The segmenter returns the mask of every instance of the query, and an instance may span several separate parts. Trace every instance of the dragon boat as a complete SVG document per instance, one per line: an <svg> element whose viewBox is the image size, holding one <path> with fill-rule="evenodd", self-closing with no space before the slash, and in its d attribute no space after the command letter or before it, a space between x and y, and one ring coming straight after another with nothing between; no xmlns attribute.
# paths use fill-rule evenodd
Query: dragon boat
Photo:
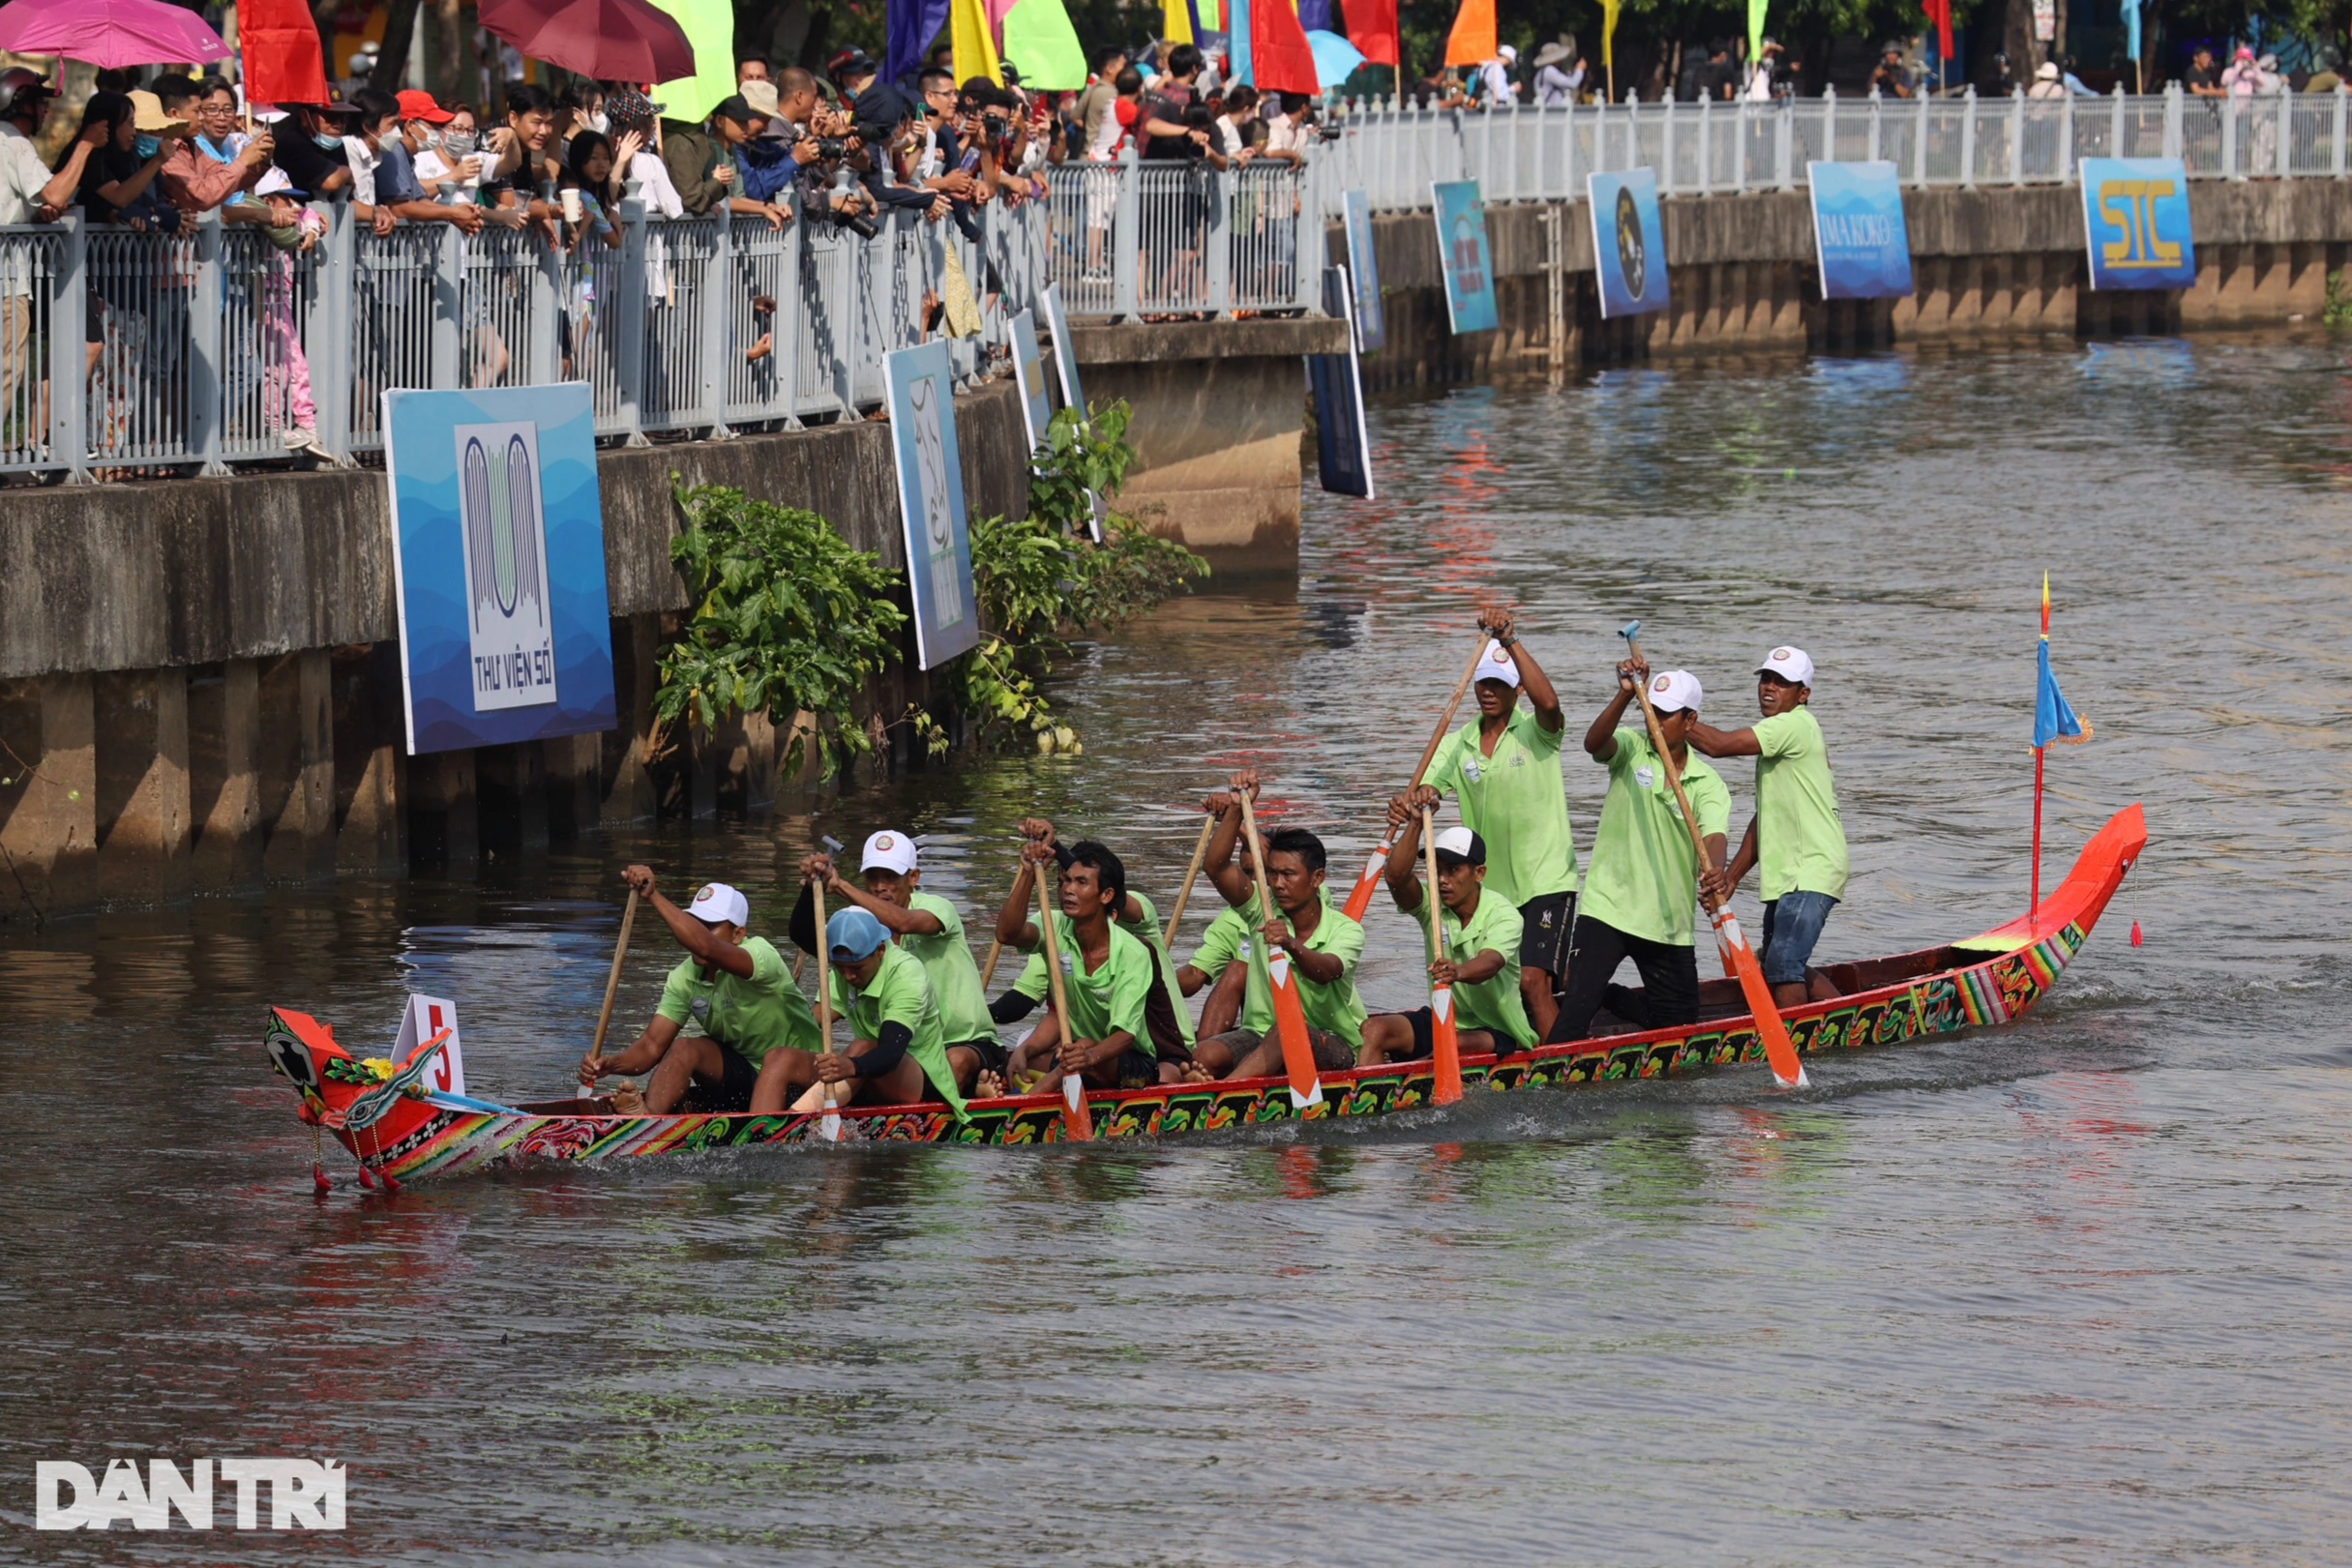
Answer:
<svg viewBox="0 0 2352 1568"><path fill-rule="evenodd" d="M274 1007L264 1042L274 1067L295 1086L303 1121L330 1130L369 1176L396 1184L534 1161L609 1161L700 1150L826 1140L826 1113L618 1115L609 1100L574 1100L508 1108L432 1092L424 1070L432 1056L429 1040L403 1068L390 1072L353 1057L313 1016ZM2012 1022L2048 992L2082 946L2147 843L2143 812L2136 804L2115 814L2089 842L2064 882L2030 914L1974 937L1897 956L1819 966L1843 994L1785 1012L1786 1027L1801 1055L1885 1045ZM1297 1112L1282 1077L1088 1093L1096 1139L1152 1138L1304 1119L1367 1117L1429 1105L1434 1081L1427 1060L1324 1074L1324 1102ZM1733 981L1705 983L1699 1024L1600 1037L1497 1058L1474 1055L1461 1062L1466 1092L1590 1087L1764 1062L1764 1049ZM940 1104L844 1108L831 1127L838 1139L1034 1145L1063 1140L1062 1098L1056 1094L971 1101L961 1123Z"/></svg>

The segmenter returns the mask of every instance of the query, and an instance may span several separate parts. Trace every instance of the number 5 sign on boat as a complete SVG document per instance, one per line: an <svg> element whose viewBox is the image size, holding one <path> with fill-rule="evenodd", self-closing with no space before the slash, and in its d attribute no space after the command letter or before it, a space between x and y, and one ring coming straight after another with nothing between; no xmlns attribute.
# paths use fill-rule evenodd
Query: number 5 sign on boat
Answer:
<svg viewBox="0 0 2352 1568"><path fill-rule="evenodd" d="M446 1028L448 1037L432 1068L428 1070L424 1086L432 1092L457 1096L466 1095L455 1004L447 999L411 994L391 1057L396 1070L409 1063L421 1047L432 1041Z"/></svg>

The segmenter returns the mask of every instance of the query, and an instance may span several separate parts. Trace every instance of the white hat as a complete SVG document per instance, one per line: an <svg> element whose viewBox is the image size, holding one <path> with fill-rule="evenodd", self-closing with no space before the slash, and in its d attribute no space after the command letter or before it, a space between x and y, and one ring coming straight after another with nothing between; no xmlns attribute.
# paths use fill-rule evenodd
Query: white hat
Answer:
<svg viewBox="0 0 2352 1568"><path fill-rule="evenodd" d="M1474 672L1474 681L1500 680L1516 689L1522 685L1515 662L1498 641L1490 639Z"/></svg>
<svg viewBox="0 0 2352 1568"><path fill-rule="evenodd" d="M2054 81L2060 78L2060 68L2053 62L2045 61L2036 68L2035 78L2040 81Z"/></svg>
<svg viewBox="0 0 2352 1568"><path fill-rule="evenodd" d="M873 834L865 843L861 860L861 870L883 869L904 876L916 869L918 857L917 846L912 839L904 834L885 831Z"/></svg>
<svg viewBox="0 0 2352 1568"><path fill-rule="evenodd" d="M1482 838L1469 827L1456 825L1441 831L1436 837L1433 847L1437 855L1457 858L1473 865L1486 865L1487 851Z"/></svg>
<svg viewBox="0 0 2352 1568"><path fill-rule="evenodd" d="M1498 58L1507 61L1517 61L1517 51L1514 46L1506 43L1499 44L1497 52Z"/></svg>
<svg viewBox="0 0 2352 1568"><path fill-rule="evenodd" d="M1774 648L1755 669L1760 674L1769 671L1779 675L1793 684L1809 685L1815 669L1813 662L1803 650L1786 645Z"/></svg>
<svg viewBox="0 0 2352 1568"><path fill-rule="evenodd" d="M253 194L265 197L272 194L295 191L294 183L283 167L272 165L262 176L253 189Z"/></svg>
<svg viewBox="0 0 2352 1568"><path fill-rule="evenodd" d="M1697 678L1686 670L1659 671L1651 677L1649 693L1652 707L1663 715L1683 709L1695 714L1700 709L1703 695L1701 684Z"/></svg>
<svg viewBox="0 0 2352 1568"><path fill-rule="evenodd" d="M698 892L685 912L706 924L728 923L740 927L748 925L748 902L743 894L731 886L720 882L703 885Z"/></svg>

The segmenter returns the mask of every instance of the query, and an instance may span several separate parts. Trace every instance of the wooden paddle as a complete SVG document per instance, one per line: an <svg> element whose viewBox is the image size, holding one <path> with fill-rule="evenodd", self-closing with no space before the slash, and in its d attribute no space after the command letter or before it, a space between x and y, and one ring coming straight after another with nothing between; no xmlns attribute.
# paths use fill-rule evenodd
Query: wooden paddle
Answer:
<svg viewBox="0 0 2352 1568"><path fill-rule="evenodd" d="M1482 632L1476 649L1461 680L1457 685L1408 783L1408 787L1417 784L1451 727L1458 706L1471 686L1492 637ZM1362 922L1395 842L1395 829L1387 829L1381 843L1372 852L1346 902L1343 911L1352 919Z"/></svg>
<svg viewBox="0 0 2352 1568"><path fill-rule="evenodd" d="M1432 1104L1451 1105L1463 1097L1458 1032L1453 1011L1451 986L1439 986L1433 979L1431 986L1433 1054ZM1446 953L1442 938L1444 908L1441 896L1434 840L1436 835L1434 811L1425 807L1420 813L1427 875L1427 894L1431 916L1428 929L1430 960L1433 964Z"/></svg>
<svg viewBox="0 0 2352 1568"><path fill-rule="evenodd" d="M820 1030L820 1054L830 1052L833 1045L833 1025L829 982L829 948L822 880L813 880L811 884L814 903L818 997L816 1010ZM845 1084L820 1084L825 1111L820 1124L820 1136L828 1141L840 1141L845 1137L838 1107L845 1102L849 1087Z"/></svg>
<svg viewBox="0 0 2352 1568"><path fill-rule="evenodd" d="M1273 1010L1294 1110L1302 1110L1324 1101L1300 997L1292 975L1290 955L1269 948L1264 955L1272 991ZM1264 846L1257 828L1248 789L1236 791L1241 803L1244 827L1252 851L1263 922L1283 918L1270 894ZM1263 925L1250 934L1253 944L1265 945Z"/></svg>
<svg viewBox="0 0 2352 1568"><path fill-rule="evenodd" d="M1047 961L1050 989L1062 1044L1074 1042L1052 902L1049 896L1041 864L1036 873L1040 912L1040 925ZM1093 1137L1090 1116L1085 1101L1085 1086L1079 1075L1065 1073L1062 1077L1065 1137L1075 1141L1091 1141Z"/></svg>
<svg viewBox="0 0 2352 1568"><path fill-rule="evenodd" d="M623 916L595 1031L590 1055L602 1055L629 944L635 912L640 900L633 887L627 894ZM582 1086L582 1097L593 1100L595 1096L595 1083L591 1081Z"/></svg>
<svg viewBox="0 0 2352 1568"><path fill-rule="evenodd" d="M1190 894L1204 864L1206 852L1216 826L1217 816L1212 814L1206 816L1177 897L1163 932L1163 943L1173 955L1175 941Z"/></svg>
<svg viewBox="0 0 2352 1568"><path fill-rule="evenodd" d="M1635 682L1635 694L1644 714L1649 735L1673 791L1691 839L1697 865L1701 868L1700 898L1710 914L1721 952L1739 981L1775 1079L1785 1087L1804 1087L1807 1081L1801 1060L1780 1017L1771 992L1727 902L1718 903L1707 894L1702 874L1709 862L1702 834L1649 696L1646 682ZM1642 661L1636 637L1640 624L1638 619L1620 629L1633 661Z"/></svg>

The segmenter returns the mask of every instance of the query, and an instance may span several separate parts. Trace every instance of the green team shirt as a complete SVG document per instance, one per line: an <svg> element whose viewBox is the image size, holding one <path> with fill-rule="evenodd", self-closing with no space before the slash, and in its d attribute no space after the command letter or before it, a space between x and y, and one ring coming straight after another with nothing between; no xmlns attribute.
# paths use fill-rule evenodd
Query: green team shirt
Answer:
<svg viewBox="0 0 2352 1568"><path fill-rule="evenodd" d="M1212 987L1234 962L1249 957L1252 924L1258 905L1255 895L1240 909L1228 905L1208 923L1189 964L1204 973ZM1273 1028L1270 998L1254 986L1245 988L1244 1002L1236 1023L1263 1033Z"/></svg>
<svg viewBox="0 0 2352 1568"><path fill-rule="evenodd" d="M1579 917L1591 917L1628 934L1670 945L1694 946L1694 913L1697 898L1695 851L1660 759L1643 730L1620 729L1615 734L1616 750L1607 765L1611 777L1579 905ZM1712 767L1692 751L1682 780L1704 836L1727 832L1730 803L1727 787Z"/></svg>
<svg viewBox="0 0 2352 1568"><path fill-rule="evenodd" d="M1114 922L1107 955L1101 966L1088 973L1080 958L1074 924L1064 913L1054 912L1056 941L1062 960L1071 1028L1078 1039L1099 1041L1115 1031L1125 1030L1131 1037L1134 1049L1156 1059L1157 1052L1145 1013L1153 978L1152 951ZM1033 999L1050 1001L1050 981L1042 939L1014 988Z"/></svg>
<svg viewBox="0 0 2352 1568"><path fill-rule="evenodd" d="M1444 947L1449 961L1459 968L1488 950L1503 956L1503 967L1486 981L1454 985L1452 989L1457 1026L1488 1030L1510 1038L1523 1048L1533 1046L1537 1037L1525 1010L1518 955L1525 922L1515 906L1493 892L1491 874L1466 926L1449 908L1444 913ZM1426 937L1432 903L1425 891L1422 900L1411 912Z"/></svg>
<svg viewBox="0 0 2352 1568"><path fill-rule="evenodd" d="M1480 835L1488 849L1488 874L1482 889L1517 906L1544 894L1576 891L1578 882L1561 756L1564 731L1546 731L1534 712L1523 705L1514 710L1490 757L1481 753L1478 720L1446 737L1419 782L1457 796L1464 824Z"/></svg>
<svg viewBox="0 0 2352 1568"><path fill-rule="evenodd" d="M943 928L936 934L906 933L896 937L896 944L919 960L938 1013L943 1041L952 1046L977 1040L995 1041L996 1033L963 925L953 905L943 897L918 891L910 896L908 908L935 916Z"/></svg>
<svg viewBox="0 0 2352 1568"><path fill-rule="evenodd" d="M861 991L854 987L845 969L837 965L830 970L834 1004L856 1040L878 1041L882 1027L889 1022L903 1023L913 1037L907 1050L915 1058L935 1092L946 1102L959 1120L967 1118L966 1107L947 1059L938 1012L926 977L925 965L911 951L892 945L882 948L883 960L871 985Z"/></svg>
<svg viewBox="0 0 2352 1568"><path fill-rule="evenodd" d="M1769 902L1797 890L1842 899L1848 876L1848 852L1823 732L1808 707L1802 706L1762 720L1751 728L1762 750L1755 766L1758 858L1762 898Z"/></svg>
<svg viewBox="0 0 2352 1568"><path fill-rule="evenodd" d="M1316 930L1305 941L1307 951L1332 954L1345 965L1339 979L1328 984L1313 982L1294 961L1291 974L1308 1024L1358 1046L1367 1012L1355 987L1355 975L1366 941L1362 926L1332 905L1326 892L1320 895L1321 910ZM1239 938L1250 963L1241 1024L1264 1033L1275 1028L1269 972L1259 960L1257 931L1237 920Z"/></svg>
<svg viewBox="0 0 2352 1568"><path fill-rule="evenodd" d="M751 977L738 977L715 966L704 972L690 956L670 971L657 1015L731 1047L757 1069L772 1050L788 1048L815 1052L821 1045L813 1005L791 979L788 965L774 945L763 937L750 936L740 944L755 963Z"/></svg>
<svg viewBox="0 0 2352 1568"><path fill-rule="evenodd" d="M1195 1041L1194 1025L1176 978L1176 967L1166 945L1164 932L1154 904L1146 895L1132 892L1128 895L1142 911L1138 921L1116 920L1115 925L1146 944L1156 958L1164 991L1176 1019L1184 1042L1189 1048Z"/></svg>

